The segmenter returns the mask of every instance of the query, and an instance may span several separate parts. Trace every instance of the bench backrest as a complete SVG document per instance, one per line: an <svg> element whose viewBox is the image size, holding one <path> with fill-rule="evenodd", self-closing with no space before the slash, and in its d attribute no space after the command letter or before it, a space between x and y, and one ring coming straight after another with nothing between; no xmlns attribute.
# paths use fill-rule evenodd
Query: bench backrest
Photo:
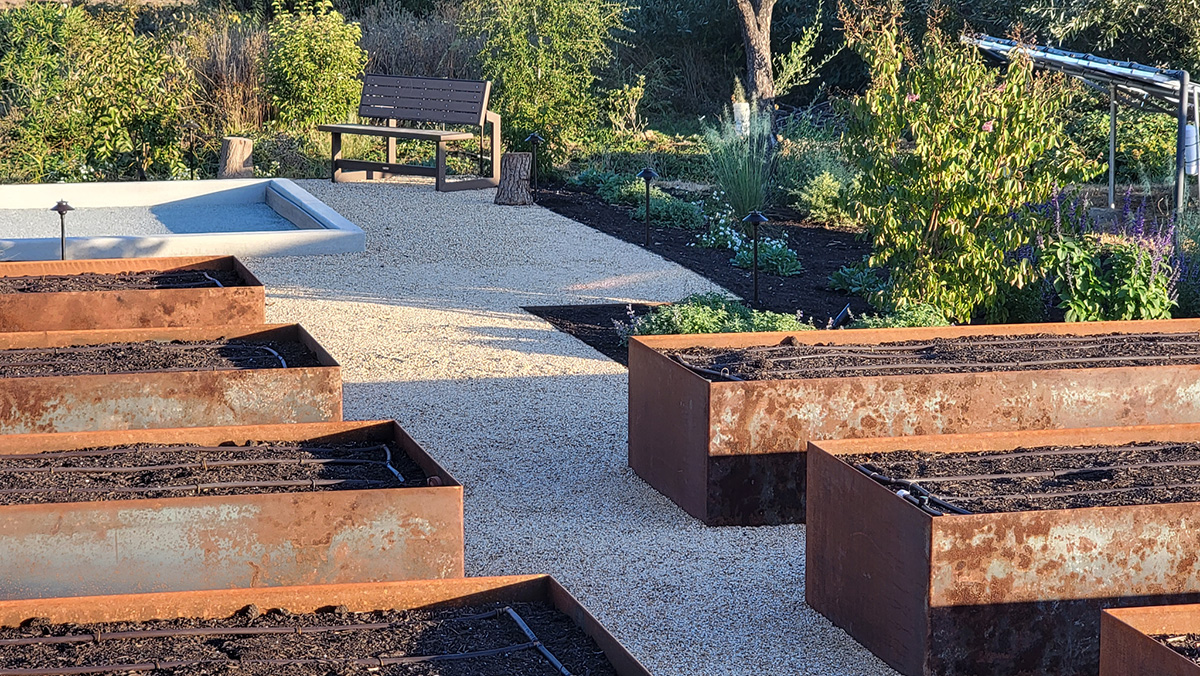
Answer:
<svg viewBox="0 0 1200 676"><path fill-rule="evenodd" d="M480 81L365 74L359 112L359 117L391 119L406 121L480 126L484 124L490 90L490 82Z"/></svg>

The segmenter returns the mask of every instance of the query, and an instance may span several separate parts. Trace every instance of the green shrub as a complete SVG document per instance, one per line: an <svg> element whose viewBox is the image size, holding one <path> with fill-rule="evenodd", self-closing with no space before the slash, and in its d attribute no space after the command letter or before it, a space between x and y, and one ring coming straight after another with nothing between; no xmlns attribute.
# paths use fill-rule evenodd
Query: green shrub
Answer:
<svg viewBox="0 0 1200 676"><path fill-rule="evenodd" d="M606 202L610 204L629 206L636 206L645 202L645 184L643 180L614 175L602 182L597 190L597 195ZM672 198L669 194L655 186L651 185L650 196L652 200L666 200Z"/></svg>
<svg viewBox="0 0 1200 676"><path fill-rule="evenodd" d="M650 313L634 320L631 325L621 327L627 335L662 335L708 333L729 333L755 331L794 331L813 330L813 326L794 315L752 310L737 300L718 292L692 295L676 303L657 307Z"/></svg>
<svg viewBox="0 0 1200 676"><path fill-rule="evenodd" d="M589 167L568 179L568 184L577 187L593 190L597 190L606 183L615 182L620 181L620 176L612 171L602 170L593 167Z"/></svg>
<svg viewBox="0 0 1200 676"><path fill-rule="evenodd" d="M780 276L792 276L800 274L805 270L798 259L796 252L790 249L785 241L778 239L760 237L758 245L758 259L759 271ZM735 266L745 269L752 269L754 248L751 240L745 239L742 246L737 250L732 262Z"/></svg>
<svg viewBox="0 0 1200 676"><path fill-rule="evenodd" d="M1170 116L1122 107L1118 116L1116 156L1117 180L1122 183L1155 184L1173 181L1176 144L1177 121ZM1107 111L1087 111L1071 124L1070 132L1088 155L1107 162L1108 157L1110 124Z"/></svg>
<svg viewBox="0 0 1200 676"><path fill-rule="evenodd" d="M853 184L847 174L842 174L840 178L829 171L825 171L809 180L807 184L795 194L795 205L808 212L809 217L818 222L829 224L841 224L851 220L842 206L842 199Z"/></svg>
<svg viewBox="0 0 1200 676"><path fill-rule="evenodd" d="M842 204L856 185L857 173L849 164L841 152L837 135L832 130L815 125L804 116L796 116L785 126L776 160L777 182L793 207L805 211L813 220L834 225L846 223L852 219Z"/></svg>
<svg viewBox="0 0 1200 676"><path fill-rule="evenodd" d="M81 7L56 4L31 3L0 13L0 181L41 181L168 177L182 172L180 139L184 114L191 104L195 88L194 76L182 57L176 34L167 31L155 36L135 32L136 16L132 10L91 15Z"/></svg>
<svg viewBox="0 0 1200 676"><path fill-rule="evenodd" d="M1123 237L1088 234L1079 237L1066 235L1050 240L1043 253L1046 267L1068 321L1133 320L1168 319L1177 303L1172 294L1173 269L1167 258L1169 253L1153 242Z"/></svg>
<svg viewBox="0 0 1200 676"><path fill-rule="evenodd" d="M924 304L911 304L901 309L881 315L866 315L853 322L849 327L853 329L866 329L946 326L951 324L942 311L932 305Z"/></svg>
<svg viewBox="0 0 1200 676"><path fill-rule="evenodd" d="M845 265L830 275L828 282L830 289L861 297L874 303L878 299L885 286L885 282L881 277L878 269L869 266L869 256L859 263L852 265Z"/></svg>
<svg viewBox="0 0 1200 676"><path fill-rule="evenodd" d="M752 110L747 133L743 134L728 116L724 117L719 126L705 128L705 142L709 150L711 173L725 200L735 214L740 218L755 210L761 210L769 206L772 200L774 147L775 143L771 114Z"/></svg>
<svg viewBox="0 0 1200 676"><path fill-rule="evenodd" d="M505 139L510 147L525 147L524 139L536 130L547 140L540 158L551 164L565 161L598 118L603 104L594 87L597 70L612 60L611 44L615 33L622 30L626 7L622 2L610 0L468 0L464 6L465 30L480 40L481 48L478 56L484 77L493 82L493 103L504 120Z"/></svg>
<svg viewBox="0 0 1200 676"><path fill-rule="evenodd" d="M851 103L847 142L843 146L861 173L859 187L854 194L854 218L867 229L875 249L870 264L890 270L887 305L898 309L914 303L930 303L956 321L966 321L997 306L1006 287L1026 285L1039 276L1028 258L1009 263L1009 253L1031 245L1046 226L1025 205L1046 201L1055 189L1097 174L1100 166L1086 158L1064 133L1062 114L1076 91L1060 77L1034 73L1029 58L1018 57L1002 71L989 66L973 47L961 45L957 39L932 28L926 33L919 58L903 44L899 1L854 0L840 6L848 42L867 62L873 78L869 90Z"/></svg>
<svg viewBox="0 0 1200 676"><path fill-rule="evenodd" d="M357 23L347 22L340 13L332 10L330 0L306 0L296 12L279 11L269 26L269 39L265 73L265 88L277 112L275 126L282 130L307 131L319 124L347 120L356 108L361 92L360 78L368 56L358 45L362 31Z"/></svg>
<svg viewBox="0 0 1200 676"><path fill-rule="evenodd" d="M698 229L703 227L706 221L699 207L693 203L667 195L665 198L652 198L650 203L652 224L663 226L687 229ZM638 220L645 220L645 203L643 199L633 212L633 217Z"/></svg>

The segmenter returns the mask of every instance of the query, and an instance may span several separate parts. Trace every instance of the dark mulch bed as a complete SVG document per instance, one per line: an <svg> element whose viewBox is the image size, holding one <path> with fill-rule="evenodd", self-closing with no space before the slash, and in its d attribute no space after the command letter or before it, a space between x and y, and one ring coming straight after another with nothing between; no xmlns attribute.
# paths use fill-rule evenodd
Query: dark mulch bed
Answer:
<svg viewBox="0 0 1200 676"><path fill-rule="evenodd" d="M370 442L299 444L292 442L262 442L251 445L209 447L190 445L159 446L144 444L0 457L0 505L106 500L194 495L226 495L349 489L417 487L426 485L426 476L419 466L393 444ZM388 469L389 465L401 476Z"/></svg>
<svg viewBox="0 0 1200 676"><path fill-rule="evenodd" d="M223 340L200 342L146 342L48 348L29 348L0 350L0 378L175 371L262 369L290 367L313 367L321 365L319 357L299 341Z"/></svg>
<svg viewBox="0 0 1200 676"><path fill-rule="evenodd" d="M1184 634L1182 635L1154 635L1152 637L1183 656L1200 666L1200 634Z"/></svg>
<svg viewBox="0 0 1200 676"><path fill-rule="evenodd" d="M729 349L696 347L669 353L689 365L711 375L740 380L761 380L941 373L961 373L1190 364L1200 363L1200 336L1192 333L1149 333L1065 337L1047 334L966 337L870 344L829 344L805 345L789 339L776 346Z"/></svg>
<svg viewBox="0 0 1200 676"><path fill-rule="evenodd" d="M134 289L175 289L244 286L245 282L235 270L188 270L184 271L147 271L110 274L84 273L69 275L24 276L20 277L0 277L0 294L17 293L77 292Z"/></svg>
<svg viewBox="0 0 1200 676"><path fill-rule="evenodd" d="M628 366L628 346L616 329L614 321L629 324L631 310L635 317L647 314L655 306L644 304L594 304L590 305L530 306L521 308L547 321L560 331L568 334L590 346L611 359L623 365Z"/></svg>
<svg viewBox="0 0 1200 676"><path fill-rule="evenodd" d="M951 504L974 513L987 513L1189 502L1200 501L1200 445L1151 443L1125 446L1049 447L1003 452L935 453L909 451L843 456L844 461L884 476L875 478L891 488L903 488L918 496L924 491Z"/></svg>
<svg viewBox="0 0 1200 676"><path fill-rule="evenodd" d="M233 617L219 620L191 619L160 620L137 623L51 624L34 620L17 629L0 629L0 669L101 667L94 673L150 673L180 676L221 675L258 676L402 675L441 676L555 676L559 673L507 611L497 604L438 610L379 611L353 614L341 606L310 614L292 614L283 609L264 613L252 605ZM615 673L595 643L569 617L541 603L513 603L509 606L539 640L571 673L607 676ZM100 641L92 640L96 633L178 630L195 630L211 628L227 629L191 635L122 637L109 635ZM12 645L8 639L83 636L73 642L42 642ZM455 656L435 661L413 660L409 663L387 664L388 659L432 656ZM285 628L286 632L236 634L227 630ZM148 668L129 669L114 665L148 664ZM297 633L295 627L312 627L311 633ZM462 653L487 653L464 659Z"/></svg>
<svg viewBox="0 0 1200 676"><path fill-rule="evenodd" d="M870 250L869 244L857 240L855 231L830 229L801 220L795 212L781 210L771 214L772 222L761 229L760 235L786 239L797 254L806 271L794 277L780 277L760 273L759 309L788 313L800 311L822 326L848 303L856 315L871 311L865 300L828 289L828 276L844 265L858 263ZM695 241L697 232L670 228L652 227L651 243L648 250L700 274L745 299L752 298L752 276L750 272L733 266L730 262L732 255L730 251L689 246ZM605 233L639 246L645 245L645 224L631 217L627 209L610 205L591 194L565 190L541 191L538 198L539 205Z"/></svg>

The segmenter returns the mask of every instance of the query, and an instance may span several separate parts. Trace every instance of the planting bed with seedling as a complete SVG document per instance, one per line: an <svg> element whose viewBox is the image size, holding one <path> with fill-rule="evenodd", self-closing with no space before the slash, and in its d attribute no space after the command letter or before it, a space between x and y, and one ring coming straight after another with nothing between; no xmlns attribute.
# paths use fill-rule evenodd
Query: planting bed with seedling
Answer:
<svg viewBox="0 0 1200 676"><path fill-rule="evenodd" d="M126 289L160 289L221 288L247 285L236 270L182 270L174 271L146 270L142 271L105 274L88 272L75 274L0 277L0 294L13 293L42 293L103 291Z"/></svg>

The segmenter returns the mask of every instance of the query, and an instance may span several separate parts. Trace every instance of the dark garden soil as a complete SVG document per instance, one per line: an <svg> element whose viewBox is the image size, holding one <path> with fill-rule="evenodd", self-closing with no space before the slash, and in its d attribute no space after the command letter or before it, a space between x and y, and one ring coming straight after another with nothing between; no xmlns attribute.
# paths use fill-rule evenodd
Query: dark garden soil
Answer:
<svg viewBox="0 0 1200 676"><path fill-rule="evenodd" d="M962 373L1191 364L1200 364L1200 333L1148 333L1086 336L1057 336L1045 334L1014 336L984 336L866 344L834 345L827 344L805 345L788 338L778 345L732 349L698 347L664 352L684 365L712 378L735 380L765 380L940 373Z"/></svg>
<svg viewBox="0 0 1200 676"><path fill-rule="evenodd" d="M1189 502L1200 501L1200 444L1149 443L1124 446L1048 447L1002 452L940 453L905 451L847 456L840 456L844 461L876 474L872 477L893 489L902 489L915 496L927 494L973 513L987 513Z"/></svg>
<svg viewBox="0 0 1200 676"><path fill-rule="evenodd" d="M202 342L143 342L49 348L0 349L0 378L173 371L260 369L321 366L318 356L301 343L292 341L230 340L217 340Z"/></svg>
<svg viewBox="0 0 1200 676"><path fill-rule="evenodd" d="M86 501L196 495L226 495L352 489L414 487L427 485L426 475L414 461L392 444L373 442L302 444L283 442L263 442L250 445L209 447L190 445L161 446L144 444L20 455L0 456L0 505Z"/></svg>
<svg viewBox="0 0 1200 676"><path fill-rule="evenodd" d="M174 289L246 286L238 272L231 270L189 270L185 271L147 271L112 274L86 273L67 275L28 276L16 277L0 277L0 294L97 291L133 289Z"/></svg>
<svg viewBox="0 0 1200 676"><path fill-rule="evenodd" d="M589 305L535 306L522 307L524 310L547 321L557 329L574 337L622 365L628 366L628 346L616 329L615 320L625 324L630 324L630 311L636 318L650 312L654 306L645 304L594 304Z"/></svg>
<svg viewBox="0 0 1200 676"><path fill-rule="evenodd" d="M804 267L804 273L790 278L759 273L759 309L788 313L802 312L821 328L849 302L855 315L871 311L865 300L828 289L828 276L843 266L858 263L870 250L869 244L856 239L857 235L854 231L829 229L800 219L794 211L772 212L772 222L761 228L760 235L786 239ZM622 240L635 244L706 277L748 301L752 298L752 276L750 271L735 267L729 262L733 255L729 251L691 246L697 235L696 231L651 226L651 246L645 247L645 226L642 221L634 220L627 209L610 205L591 194L564 190L540 191L538 205Z"/></svg>
<svg viewBox="0 0 1200 676"><path fill-rule="evenodd" d="M372 674L383 676L555 676L560 673L536 645L538 641L573 674L599 676L616 674L598 647L570 618L547 605L533 602L436 610L379 611L353 614L341 606L310 614L293 614L277 608L264 613L252 605L230 618L217 620L191 619L76 625L28 621L20 628L0 630L0 669L51 668L43 673L138 673L181 676L352 676ZM150 632L160 635L121 635L114 632ZM297 627L312 628L301 634ZM526 634L518 619L530 630ZM103 640L93 640L99 631Z"/></svg>
<svg viewBox="0 0 1200 676"><path fill-rule="evenodd" d="M1200 635L1196 634L1185 634L1183 635L1153 635L1152 637L1181 655L1200 665Z"/></svg>

